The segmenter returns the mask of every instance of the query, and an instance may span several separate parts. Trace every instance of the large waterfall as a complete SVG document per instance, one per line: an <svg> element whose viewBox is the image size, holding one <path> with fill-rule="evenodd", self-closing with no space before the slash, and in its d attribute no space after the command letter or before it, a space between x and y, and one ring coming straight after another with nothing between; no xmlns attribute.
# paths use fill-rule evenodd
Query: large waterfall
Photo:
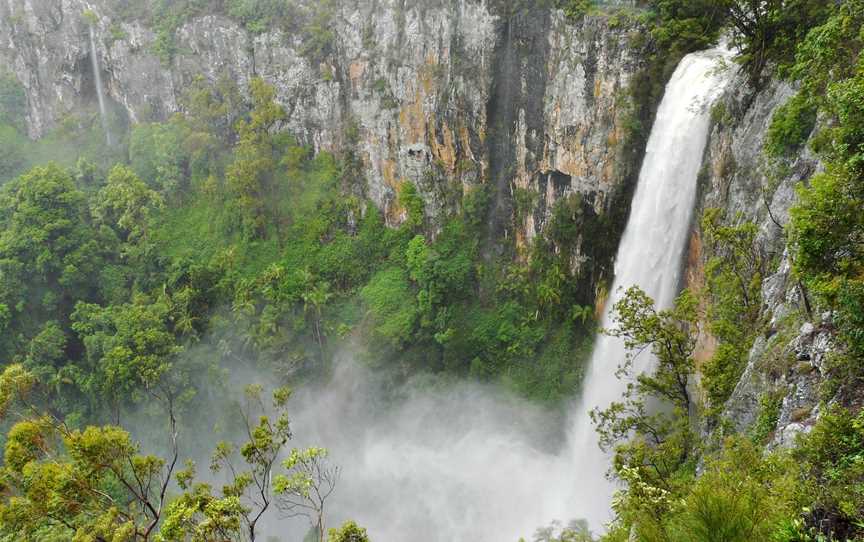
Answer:
<svg viewBox="0 0 864 542"><path fill-rule="evenodd" d="M724 48L691 54L684 58L668 84L651 133L631 209L631 215L619 248L616 260L614 284L604 314L603 327L613 327L610 310L626 288L637 285L653 298L659 308L670 308L678 292L683 253L690 229L697 188L697 181L709 130L711 106L727 82L729 70L724 67L730 55ZM595 528L610 518L610 505L615 486L603 476L610 466L610 457L599 449L598 438L588 414L595 407L604 408L622 397L627 384L616 377L617 365L625 359L626 350L622 340L602 335L597 342L584 383L570 437L571 449L578 477L577 488L580 511ZM650 355L636 362L635 371L650 369Z"/></svg>
<svg viewBox="0 0 864 542"><path fill-rule="evenodd" d="M91 53L91 63L94 75L94 84L95 84L102 128L106 138L106 143L110 146L112 142L108 121L100 68L93 26L92 23L89 28L89 37Z"/></svg>

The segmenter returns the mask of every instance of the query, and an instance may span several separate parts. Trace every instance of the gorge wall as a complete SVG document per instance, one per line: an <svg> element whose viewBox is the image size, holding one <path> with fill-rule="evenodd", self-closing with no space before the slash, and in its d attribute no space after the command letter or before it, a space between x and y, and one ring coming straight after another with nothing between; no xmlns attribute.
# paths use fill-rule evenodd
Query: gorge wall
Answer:
<svg viewBox="0 0 864 542"><path fill-rule="evenodd" d="M489 220L493 235L529 240L545 228L555 202L572 193L582 194L588 214L598 219L611 209L627 207L627 184L638 164L625 159L626 126L631 113L624 92L643 55L629 44L633 23L614 25L603 15L570 22L559 10L530 10L506 14L503 8L475 0L432 1L364 0L343 3L330 22L335 39L330 54L315 57L298 34L277 30L254 34L229 17L214 15L194 17L177 28L173 58L160 58L153 50L160 35L140 21L117 19L104 1L94 0L4 0L0 5L0 61L27 89L29 135L39 138L95 97L84 13L91 11L106 94L116 111L133 123L161 120L182 107L182 95L196 76L214 82L227 75L244 89L255 75L276 86L277 99L289 113L285 128L317 150L344 151L350 147L362 161L366 193L394 224L405 219L396 197L403 180L416 185L433 224L458 207L462 192L489 181L494 202ZM530 196L530 210L516 213L513 192L520 189Z"/></svg>

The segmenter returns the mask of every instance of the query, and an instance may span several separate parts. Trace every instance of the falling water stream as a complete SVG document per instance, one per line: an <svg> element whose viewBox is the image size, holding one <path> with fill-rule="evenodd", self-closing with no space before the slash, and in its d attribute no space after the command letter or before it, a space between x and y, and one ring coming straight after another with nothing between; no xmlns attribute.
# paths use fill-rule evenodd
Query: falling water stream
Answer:
<svg viewBox="0 0 864 542"><path fill-rule="evenodd" d="M731 53L722 48L690 54L682 60L667 86L652 129L632 205L630 218L619 246L615 269L615 278L603 319L604 328L614 327L609 313L626 288L637 285L653 299L659 309L670 308L678 292L683 253L690 229L697 188L697 181L710 126L710 108L727 83L730 70L723 68ZM595 527L610 519L610 503L615 486L603 476L610 466L610 458L598 447L598 438L588 413L595 407L604 408L622 397L628 383L616 377L617 365L625 359L626 349L622 340L602 334L598 339L583 386L570 437L570 445L582 495L580 509ZM634 366L636 373L650 368L651 356L642 356Z"/></svg>
<svg viewBox="0 0 864 542"><path fill-rule="evenodd" d="M110 146L112 142L108 121L105 100L98 55L96 45L94 29L92 23L89 27L89 37L91 53L91 62L93 71L102 128L106 138L106 143Z"/></svg>
<svg viewBox="0 0 864 542"><path fill-rule="evenodd" d="M620 341L600 336L594 352L581 397L569 414L569 433L554 446L541 430L548 416L535 407L495 389L465 382L444 389L426 386L401 390L402 400L384 406L377 403L382 388L374 383L375 374L348 359L341 364L334 380L321 390L302 390L293 409L294 428L302 443L326 446L335 462L343 465L342 476L329 510L331 525L350 518L367 527L373 541L451 542L458 541L515 542L521 537L530 540L535 529L556 520L587 519L593 530L600 531L609 519L614 485L605 478L611 458L600 450L588 413L593 407L604 407L622 396L625 384L615 378L616 367L626 354ZM668 307L675 297L696 194L696 184L710 125L710 107L728 81L728 71L717 68L729 54L720 49L686 56L669 82L654 124L632 206L631 215L616 259L616 277L603 326L610 326L608 310L618 297L618 289L638 284L663 307ZM302 526L281 525L276 535L300 527L295 537L302 537ZM651 360L641 360L646 369Z"/></svg>

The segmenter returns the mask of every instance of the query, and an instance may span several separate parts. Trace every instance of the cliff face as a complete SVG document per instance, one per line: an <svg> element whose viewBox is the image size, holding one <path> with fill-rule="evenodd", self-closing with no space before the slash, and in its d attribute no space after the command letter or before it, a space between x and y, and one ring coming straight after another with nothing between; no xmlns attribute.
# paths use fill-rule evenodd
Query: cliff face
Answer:
<svg viewBox="0 0 864 542"><path fill-rule="evenodd" d="M490 226L495 236L515 235L528 240L542 230L556 201L569 193L581 193L599 217L611 207L614 192L632 172L619 165L627 111L621 97L642 56L627 45L631 27L612 28L602 16L571 23L559 11L537 11L507 16L482 1L407 2L403 0L361 0L345 2L330 22L335 36L332 53L315 59L300 34L274 30L254 35L228 17L210 14L186 21L175 33L175 54L167 61L153 53L158 34L140 22L113 20L105 0L3 0L0 4L0 61L24 84L29 102L28 124L31 137L42 136L68 114L95 98L85 11L95 13L96 44L107 97L117 111L134 123L162 119L179 109L184 90L199 74L214 82L225 75L236 80L242 90L256 74L276 87L277 97L290 114L285 128L317 150L341 151L352 145L364 168L367 194L395 224L404 219L394 197L402 180L415 183L434 222L458 206L462 190L487 181L494 187ZM518 187L534 194L532 211L520 217L514 233L513 191Z"/></svg>
<svg viewBox="0 0 864 542"><path fill-rule="evenodd" d="M795 94L796 90L786 83L773 81L757 91L740 73L714 111L714 127L708 143L700 183L701 197L696 216L709 207L723 209L727 225L753 221L758 225L757 242L770 264L761 289L761 320L765 327L754 341L740 379L722 411L735 431L749 431L773 401L777 410L772 417L772 445L793 445L795 434L809 429L818 415L818 386L822 379L826 356L832 349L831 314L811 314L806 292L792 274L785 229L789 219L789 211L796 200L795 187L810 178L820 167L818 159L805 147L791 159L767 159L763 149L774 112ZM690 279L698 281L707 253L691 260ZM701 253L701 230L696 223L690 254Z"/></svg>

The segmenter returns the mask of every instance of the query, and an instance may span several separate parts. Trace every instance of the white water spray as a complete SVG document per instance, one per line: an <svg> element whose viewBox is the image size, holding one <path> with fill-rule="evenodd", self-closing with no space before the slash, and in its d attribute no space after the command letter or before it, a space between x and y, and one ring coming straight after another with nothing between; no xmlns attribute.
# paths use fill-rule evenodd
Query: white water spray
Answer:
<svg viewBox="0 0 864 542"><path fill-rule="evenodd" d="M683 253L690 228L697 187L697 179L702 161L710 123L710 108L727 83L729 70L724 63L732 56L724 48L690 54L682 60L668 84L651 133L631 209L631 215L618 250L615 278L603 319L603 327L613 327L610 311L625 289L637 285L654 299L659 310L671 307L678 292ZM595 347L583 387L570 438L575 467L578 473L578 510L596 528L611 518L610 504L615 487L603 474L610 468L610 457L598 448L598 437L588 414L594 407L605 408L622 397L627 384L616 377L616 368L625 359L626 349L621 339L600 335ZM644 356L634 368L638 372L650 369L650 356Z"/></svg>
<svg viewBox="0 0 864 542"><path fill-rule="evenodd" d="M108 123L106 107L102 84L101 73L99 63L99 58L97 53L94 29L92 23L89 27L89 35L91 54L91 63L94 75L94 79L97 95L100 114L101 125L106 138L106 142L110 147L112 140Z"/></svg>
<svg viewBox="0 0 864 542"><path fill-rule="evenodd" d="M326 446L343 471L328 513L331 526L351 517L369 529L370 538L378 542L460 542L515 542L556 520L587 519L596 532L609 520L613 484L604 478L611 459L598 448L597 438L587 412L595 406L604 407L621 397L624 385L615 378L616 366L626 355L621 342L601 336L598 341L584 387L584 396L570 415L566 441L553 445L548 436L556 427L542 427L549 414L498 390L464 382L454 386L400 390L404 400L380 406L381 388L369 382L375 376L347 360L342 363L335 379L322 390L303 390L291 412L299 444ZM728 78L717 67L727 53L717 50L686 56L669 83L650 138L631 213L617 259L615 289L638 284L666 308L677 293L682 256L690 226L697 179L707 138L711 105ZM300 540L306 526L301 523L274 525L274 533ZM608 307L618 298L614 293Z"/></svg>

